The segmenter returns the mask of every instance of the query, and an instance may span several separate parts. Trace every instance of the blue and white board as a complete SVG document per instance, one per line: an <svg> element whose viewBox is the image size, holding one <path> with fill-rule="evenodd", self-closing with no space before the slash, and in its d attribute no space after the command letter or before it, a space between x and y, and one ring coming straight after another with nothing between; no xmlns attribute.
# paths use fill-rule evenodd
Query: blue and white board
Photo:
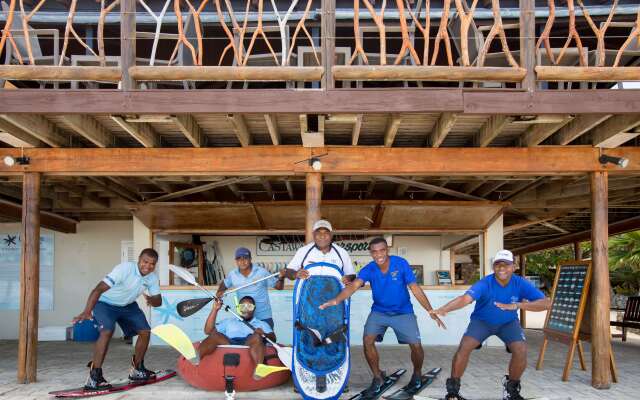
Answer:
<svg viewBox="0 0 640 400"><path fill-rule="evenodd" d="M336 265L325 263L314 263L304 267L309 273L309 278L296 281L293 297L293 354L292 373L295 385L304 399L325 400L338 399L348 380L350 369L349 336L349 300L321 311L318 307L325 302L337 296L344 287L342 281L343 273ZM322 339L346 326L343 339L329 344L315 346L312 333L305 329L295 328L296 321L308 328L319 331Z"/></svg>

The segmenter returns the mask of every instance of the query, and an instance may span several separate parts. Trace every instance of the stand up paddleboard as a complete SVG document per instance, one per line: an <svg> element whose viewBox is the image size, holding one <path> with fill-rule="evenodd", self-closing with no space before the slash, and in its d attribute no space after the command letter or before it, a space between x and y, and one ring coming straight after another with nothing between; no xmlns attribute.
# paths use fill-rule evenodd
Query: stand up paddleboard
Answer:
<svg viewBox="0 0 640 400"><path fill-rule="evenodd" d="M314 263L304 267L309 273L309 278L295 282L293 297L293 315L294 319L293 338L293 355L292 372L295 386L304 399L315 400L331 400L339 398L348 380L350 369L349 338L349 300L330 308L319 310L320 305L338 295L344 287L342 280L343 274L338 266L327 263Z"/></svg>

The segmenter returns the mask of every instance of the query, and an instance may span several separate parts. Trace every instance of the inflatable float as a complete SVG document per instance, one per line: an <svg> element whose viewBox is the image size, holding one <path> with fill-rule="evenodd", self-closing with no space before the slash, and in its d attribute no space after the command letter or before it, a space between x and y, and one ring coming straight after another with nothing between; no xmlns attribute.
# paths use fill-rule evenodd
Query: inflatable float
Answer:
<svg viewBox="0 0 640 400"><path fill-rule="evenodd" d="M291 372L287 370L273 373L259 380L254 379L253 375L256 365L251 358L248 346L224 345L216 348L214 352L201 359L198 365L194 365L183 356L178 359L177 366L178 374L188 383L197 388L210 391L235 391L240 392L254 391L274 387L287 382ZM271 345L266 347L264 364L276 366L282 366L275 350ZM200 343L194 343L196 350ZM230 390L229 384L233 385Z"/></svg>
<svg viewBox="0 0 640 400"><path fill-rule="evenodd" d="M304 399L323 400L333 400L339 398L348 380L350 369L349 338L349 300L321 311L318 307L325 302L337 296L344 287L342 281L343 273L336 265L325 263L314 263L304 267L309 273L309 278L295 281L293 299L293 314L294 318L293 337L293 355L292 372L295 386Z"/></svg>

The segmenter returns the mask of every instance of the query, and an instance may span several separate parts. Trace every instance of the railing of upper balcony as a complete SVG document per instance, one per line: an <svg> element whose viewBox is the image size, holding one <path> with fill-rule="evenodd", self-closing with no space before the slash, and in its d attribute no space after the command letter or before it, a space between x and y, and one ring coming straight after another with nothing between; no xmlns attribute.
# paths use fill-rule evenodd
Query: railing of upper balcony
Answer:
<svg viewBox="0 0 640 400"><path fill-rule="evenodd" d="M584 0L546 1L522 0L516 8L514 1L479 0L355 0L322 0L120 0L106 1L2 0L0 52L0 88L6 82L18 87L91 88L109 87L134 88L203 88L302 87L315 88L395 86L462 86L539 89L582 87L609 88L613 82L640 81L640 5L633 1L615 0L605 3Z"/></svg>

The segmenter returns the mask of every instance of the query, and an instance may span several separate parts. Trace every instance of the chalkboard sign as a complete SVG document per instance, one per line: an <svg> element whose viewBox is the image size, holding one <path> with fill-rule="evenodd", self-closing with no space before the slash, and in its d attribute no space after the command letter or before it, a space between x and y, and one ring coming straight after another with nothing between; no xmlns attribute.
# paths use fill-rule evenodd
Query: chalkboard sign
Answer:
<svg viewBox="0 0 640 400"><path fill-rule="evenodd" d="M591 276L591 269L589 263L568 263L559 266L557 271L553 289L552 300L552 306L548 314L545 326L545 330L551 330L573 336L579 332L582 317L587 299L589 284Z"/></svg>

